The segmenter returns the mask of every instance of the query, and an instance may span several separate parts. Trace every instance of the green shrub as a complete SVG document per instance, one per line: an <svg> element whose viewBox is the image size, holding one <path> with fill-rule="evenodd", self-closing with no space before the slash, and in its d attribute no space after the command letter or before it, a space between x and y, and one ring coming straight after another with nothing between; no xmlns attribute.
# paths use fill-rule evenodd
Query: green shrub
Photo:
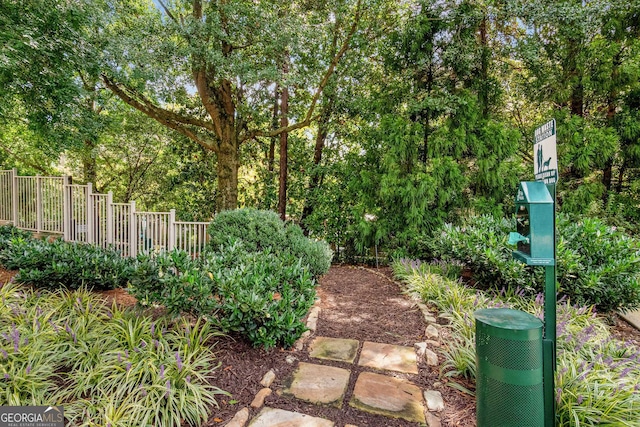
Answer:
<svg viewBox="0 0 640 427"><path fill-rule="evenodd" d="M5 241L5 245L0 251L0 263L6 268L12 270L20 270L15 280L18 282L35 286L39 288L53 288L64 287L70 289L76 289L82 287L101 289L110 289L126 286L129 279L132 261L123 257L116 251L91 245L74 243L57 240L50 242L20 237L16 237Z"/></svg>
<svg viewBox="0 0 640 427"><path fill-rule="evenodd" d="M579 221L573 222L563 219L559 224L562 244L567 247L559 259L562 274L559 280L560 292L570 297L573 303L580 305L594 305L601 311L627 310L640 307L640 240L628 236L612 227L607 226L597 219L585 218Z"/></svg>
<svg viewBox="0 0 640 427"><path fill-rule="evenodd" d="M248 208L229 211L224 211L216 215L208 228L209 238L210 236L209 247L214 252L234 243L240 241L247 252L263 251L267 250L277 255L285 255L289 254L301 259L304 264L308 265L313 275L317 277L325 273L329 269L332 256L333 255L328 245L323 241L313 241L304 236L300 227L294 224L284 224L275 212Z"/></svg>
<svg viewBox="0 0 640 427"><path fill-rule="evenodd" d="M558 238L557 246L558 280L559 291L577 305L595 305L599 311L629 310L640 306L640 241L604 224L600 220L588 218L573 222L569 217L560 215L557 220ZM513 247L507 244L508 234L515 229L514 219L498 219L488 216L469 218L462 226L445 225L434 237L430 244L434 256L446 261L460 261L472 271L473 279L480 288L502 288L521 289L530 294L540 291L544 284L544 272L542 268L529 267L512 259Z"/></svg>
<svg viewBox="0 0 640 427"><path fill-rule="evenodd" d="M286 240L284 224L276 213L272 211L249 208L223 211L216 215L208 228L210 247L215 251L221 246L226 246L236 241L241 240L245 249L250 252L273 248L284 248Z"/></svg>
<svg viewBox="0 0 640 427"><path fill-rule="evenodd" d="M142 305L161 304L172 314L189 313L198 316L204 316L224 332L235 332L244 336L254 345L268 347L278 345L291 346L306 329L302 320L315 300L315 282L308 268L301 261L290 254L275 254L267 250L260 252L247 252L241 242L220 248L217 252L203 254L201 259L192 260L184 253L172 252L157 256L156 260L139 259L139 265L131 282L130 291Z"/></svg>
<svg viewBox="0 0 640 427"><path fill-rule="evenodd" d="M4 225L0 227L0 248L1 250L5 241L14 238L32 239L33 237L31 233L20 229L12 225Z"/></svg>
<svg viewBox="0 0 640 427"><path fill-rule="evenodd" d="M637 409L640 404L640 350L637 346L612 339L603 320L597 317L591 308L574 306L564 302L557 305L557 369L555 382L557 407L556 425L561 427L595 425L638 426ZM476 373L475 334L474 311L481 308L506 307L521 310L542 318L544 299L540 294L535 297L525 296L520 291L512 292L487 293L469 288L458 281L453 281L429 272L422 262L400 260L393 263L394 272L406 285L407 291L436 308L441 316L448 318L451 335L442 351L445 358L441 374L450 377L464 377L475 381Z"/></svg>

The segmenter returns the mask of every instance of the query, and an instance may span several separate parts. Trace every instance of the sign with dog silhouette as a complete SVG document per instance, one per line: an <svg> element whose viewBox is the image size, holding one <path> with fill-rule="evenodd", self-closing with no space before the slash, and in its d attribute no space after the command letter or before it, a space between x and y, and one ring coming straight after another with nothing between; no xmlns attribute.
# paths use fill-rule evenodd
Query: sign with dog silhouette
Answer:
<svg viewBox="0 0 640 427"><path fill-rule="evenodd" d="M536 181L541 181L547 184L553 184L557 183L558 177L557 151L556 148L556 124L555 119L553 119L536 129L534 135L534 173Z"/></svg>

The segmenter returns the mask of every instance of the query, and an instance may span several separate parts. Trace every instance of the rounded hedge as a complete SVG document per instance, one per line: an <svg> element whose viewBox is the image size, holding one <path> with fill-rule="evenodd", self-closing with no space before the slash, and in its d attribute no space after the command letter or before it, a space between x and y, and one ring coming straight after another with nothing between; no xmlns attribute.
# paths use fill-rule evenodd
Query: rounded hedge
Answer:
<svg viewBox="0 0 640 427"><path fill-rule="evenodd" d="M209 249L214 252L240 241L246 252L269 251L277 255L292 255L308 266L312 274L316 277L328 272L333 254L326 242L311 240L304 236L300 226L293 224L285 224L274 211L244 208L220 212L212 221L208 229L209 239Z"/></svg>

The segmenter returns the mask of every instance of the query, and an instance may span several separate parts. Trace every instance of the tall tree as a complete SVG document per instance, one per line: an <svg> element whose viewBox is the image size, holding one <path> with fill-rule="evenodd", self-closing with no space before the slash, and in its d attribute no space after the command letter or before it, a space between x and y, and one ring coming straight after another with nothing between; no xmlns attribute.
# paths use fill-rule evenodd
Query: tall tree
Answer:
<svg viewBox="0 0 640 427"><path fill-rule="evenodd" d="M111 71L102 75L103 82L123 101L164 125L184 135L205 149L216 153L218 189L216 195L218 209L236 208L238 199L238 169L240 165L240 145L259 136L271 137L308 126L317 118L315 112L317 102L339 62L349 48L351 40L357 30L363 11L362 0L353 1L349 12L350 18L342 19L347 25L342 29L340 47L333 58L318 72L319 67L293 62L298 69L291 69L301 88L313 87L307 105L306 112L293 123L274 130L269 128L269 121L265 119L269 104L264 95L268 87L278 75L276 57L288 47L293 58L303 58L301 50L313 47L295 43L296 34L313 25L314 4L305 2L286 5L277 1L217 0L168 3L160 1L164 15L159 24L149 29L131 27L126 30L133 33L132 41L145 39L145 47L141 49L130 45L122 51L122 56L129 56L128 61L120 59ZM183 90L195 89L195 98L179 105L169 86L169 82L182 84ZM156 103L150 93L154 92L163 94L164 104ZM285 6L292 9L291 13L280 14L279 10ZM307 76L306 70L314 70ZM149 71L149 64L155 64Z"/></svg>

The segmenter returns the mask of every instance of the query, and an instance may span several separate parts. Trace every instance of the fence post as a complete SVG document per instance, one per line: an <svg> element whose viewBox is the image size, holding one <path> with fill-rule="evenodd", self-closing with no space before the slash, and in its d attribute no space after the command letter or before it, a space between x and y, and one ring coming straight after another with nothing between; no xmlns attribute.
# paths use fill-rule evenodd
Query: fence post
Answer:
<svg viewBox="0 0 640 427"><path fill-rule="evenodd" d="M63 240L67 241L71 240L71 187L69 176L65 176L63 182Z"/></svg>
<svg viewBox="0 0 640 427"><path fill-rule="evenodd" d="M92 183L88 182L86 186L86 243L90 244L94 244L94 217L93 213L94 209L94 205L92 197Z"/></svg>
<svg viewBox="0 0 640 427"><path fill-rule="evenodd" d="M169 218L168 241L168 248L166 248L170 251L174 249L175 248L176 240L176 232L175 228L176 228L175 222L176 220L175 209L171 209L169 213Z"/></svg>
<svg viewBox="0 0 640 427"><path fill-rule="evenodd" d="M39 234L42 230L43 204L42 195L42 176L37 174L36 179L36 232Z"/></svg>
<svg viewBox="0 0 640 427"><path fill-rule="evenodd" d="M12 209L13 223L15 227L18 227L19 220L18 215L18 188L17 184L18 180L17 175L17 169L13 167L12 172Z"/></svg>
<svg viewBox="0 0 640 427"><path fill-rule="evenodd" d="M107 235L106 237L107 245L111 246L114 241L114 232L113 209L113 195L112 191L107 192L106 209L106 231Z"/></svg>
<svg viewBox="0 0 640 427"><path fill-rule="evenodd" d="M129 225L130 226L129 247L130 257L137 257L137 248L138 240L137 231L136 216L135 212L136 208L135 201L131 202L130 212Z"/></svg>

